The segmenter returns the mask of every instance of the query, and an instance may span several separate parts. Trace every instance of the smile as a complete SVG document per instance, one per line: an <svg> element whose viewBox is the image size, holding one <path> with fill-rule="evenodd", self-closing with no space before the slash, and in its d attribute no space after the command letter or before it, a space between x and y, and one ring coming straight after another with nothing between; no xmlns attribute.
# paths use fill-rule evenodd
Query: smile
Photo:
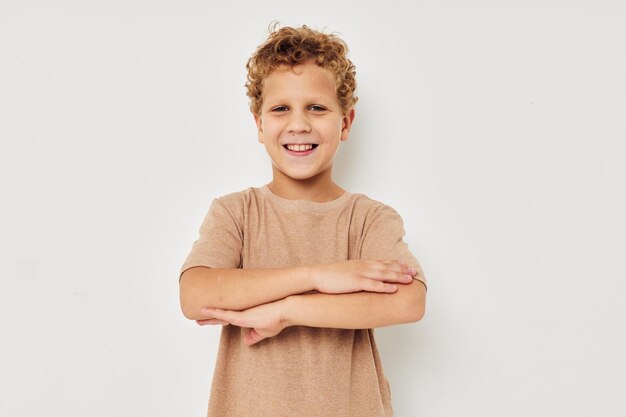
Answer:
<svg viewBox="0 0 626 417"><path fill-rule="evenodd" d="M317 147L319 145L315 144L287 144L283 146L290 151L295 152L305 152L313 149Z"/></svg>
<svg viewBox="0 0 626 417"><path fill-rule="evenodd" d="M291 156L298 157L305 157L315 152L316 147L317 148L318 144L285 144L283 146L287 154Z"/></svg>

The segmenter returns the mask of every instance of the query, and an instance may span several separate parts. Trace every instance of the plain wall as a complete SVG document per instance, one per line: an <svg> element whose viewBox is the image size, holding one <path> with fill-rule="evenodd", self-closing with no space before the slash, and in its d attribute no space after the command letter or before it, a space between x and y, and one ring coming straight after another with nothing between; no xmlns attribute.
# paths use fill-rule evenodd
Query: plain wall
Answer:
<svg viewBox="0 0 626 417"><path fill-rule="evenodd" d="M335 178L345 188L388 203L403 216L408 244L423 265L429 284L426 318L417 323L376 330L397 417L504 416L625 416L626 350L626 196L626 5L620 1L432 1L344 2L56 1L0 1L0 279L0 416L205 416L220 328L197 326L180 314L177 276L212 198L271 180L270 162L257 138L244 89L246 59L265 38L271 20L337 32L348 42L357 70L359 99L354 129L336 159Z"/></svg>

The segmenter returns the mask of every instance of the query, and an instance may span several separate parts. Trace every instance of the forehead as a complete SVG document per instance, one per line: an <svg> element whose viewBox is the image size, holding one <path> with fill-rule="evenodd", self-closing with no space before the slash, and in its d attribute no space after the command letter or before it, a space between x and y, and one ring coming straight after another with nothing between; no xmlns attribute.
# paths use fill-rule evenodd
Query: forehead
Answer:
<svg viewBox="0 0 626 417"><path fill-rule="evenodd" d="M328 96L336 98L336 83L332 72L313 63L305 63L292 66L282 65L273 70L264 80L263 96L267 98L271 96L287 94L291 96L300 94Z"/></svg>

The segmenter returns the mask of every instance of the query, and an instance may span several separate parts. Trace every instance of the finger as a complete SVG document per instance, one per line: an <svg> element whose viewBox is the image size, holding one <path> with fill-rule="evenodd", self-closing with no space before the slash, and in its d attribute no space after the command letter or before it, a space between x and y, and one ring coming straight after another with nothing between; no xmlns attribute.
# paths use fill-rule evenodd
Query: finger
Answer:
<svg viewBox="0 0 626 417"><path fill-rule="evenodd" d="M254 329L247 329L245 333L244 334L244 343L247 345L252 345L256 343L257 343L265 338L261 335Z"/></svg>
<svg viewBox="0 0 626 417"><path fill-rule="evenodd" d="M222 320L216 319L206 319L204 320L196 320L196 322L197 324L202 326L205 325L215 325L219 324L224 325L230 324L227 322Z"/></svg>
<svg viewBox="0 0 626 417"><path fill-rule="evenodd" d="M381 293L393 293L398 290L396 285L378 281L370 279L365 279L363 282L363 290L365 291Z"/></svg>
<svg viewBox="0 0 626 417"><path fill-rule="evenodd" d="M413 267L407 264L400 261L383 261L373 265L373 269L377 271L385 272L389 271L394 272L415 276L418 271Z"/></svg>
<svg viewBox="0 0 626 417"><path fill-rule="evenodd" d="M210 308L206 307L201 310L203 314L206 314L207 316L211 316L211 318L218 318L223 320L227 320L230 312L230 310L225 310L214 308Z"/></svg>
<svg viewBox="0 0 626 417"><path fill-rule="evenodd" d="M240 325L241 312L229 310L225 310L212 308L203 308L202 311L205 314L212 316L212 318L218 319L236 325Z"/></svg>
<svg viewBox="0 0 626 417"><path fill-rule="evenodd" d="M386 271L378 270L371 270L363 273L362 276L370 280L386 282L393 283L400 283L405 284L410 283L412 279L411 275L405 272Z"/></svg>
<svg viewBox="0 0 626 417"><path fill-rule="evenodd" d="M400 272L387 271L380 273L376 279L382 281L386 282L409 283L411 282L413 278L411 274Z"/></svg>
<svg viewBox="0 0 626 417"><path fill-rule="evenodd" d="M204 319L214 318L214 312L218 309L207 307L203 307L201 310L201 314L205 315L207 317Z"/></svg>
<svg viewBox="0 0 626 417"><path fill-rule="evenodd" d="M372 266L372 268L381 271L390 271L408 273L410 269L410 267L404 263L398 260L381 260L375 262Z"/></svg>

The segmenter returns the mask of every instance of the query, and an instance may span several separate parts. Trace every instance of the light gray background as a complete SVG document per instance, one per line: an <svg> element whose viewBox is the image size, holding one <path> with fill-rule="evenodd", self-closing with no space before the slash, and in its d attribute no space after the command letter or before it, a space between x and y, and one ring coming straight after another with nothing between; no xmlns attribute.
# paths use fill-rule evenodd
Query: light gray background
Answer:
<svg viewBox="0 0 626 417"><path fill-rule="evenodd" d="M336 160L336 177L341 185L392 205L404 217L409 245L422 263L430 284L426 317L420 323L376 330L397 416L623 416L626 372L626 268L623 263L626 246L626 5L619 1L473 1L361 2L55 1L0 1L0 186L2 191L0 265L0 416L203 416L205 412L220 328L200 327L184 318L179 310L177 275L213 197L270 181L270 161L257 141L244 90L246 59L265 38L270 20L339 32L349 45L357 67L360 99L354 130Z"/></svg>

